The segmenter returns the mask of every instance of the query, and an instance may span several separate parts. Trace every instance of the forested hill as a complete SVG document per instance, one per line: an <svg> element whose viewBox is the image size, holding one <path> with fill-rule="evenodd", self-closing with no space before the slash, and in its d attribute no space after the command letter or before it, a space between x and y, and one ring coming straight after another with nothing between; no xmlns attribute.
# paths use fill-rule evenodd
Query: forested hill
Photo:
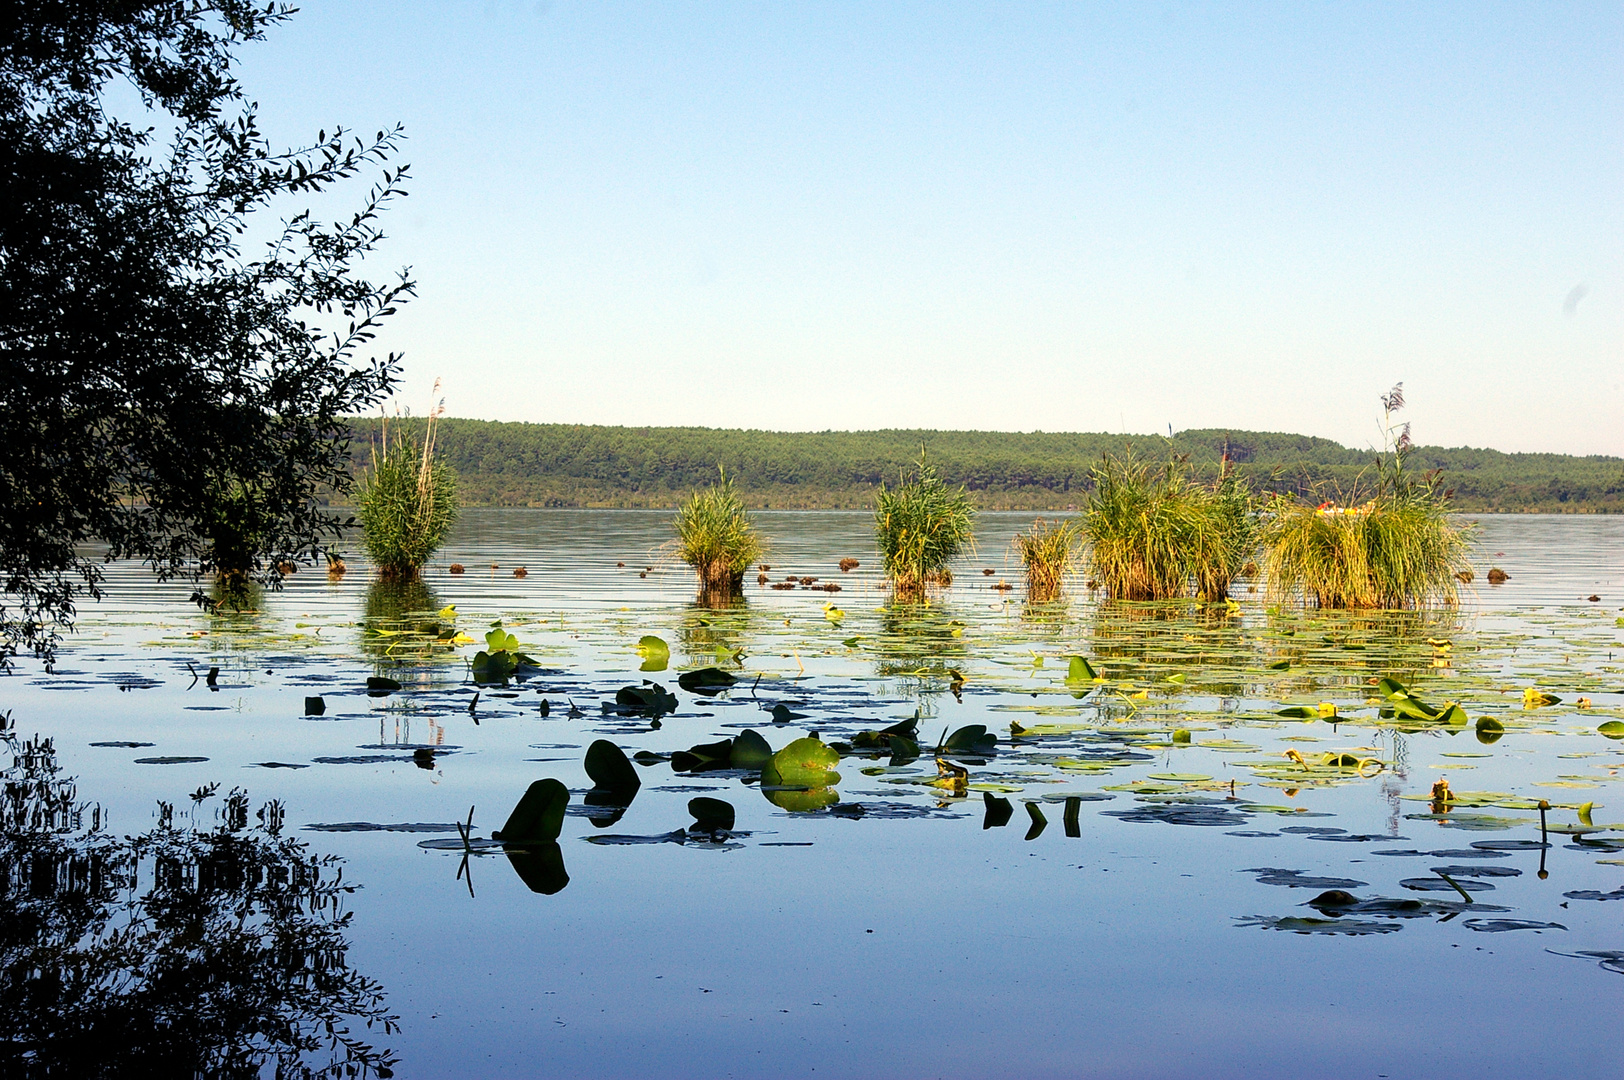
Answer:
<svg viewBox="0 0 1624 1080"><path fill-rule="evenodd" d="M924 446L946 480L967 486L986 509L1058 510L1079 504L1089 487L1089 469L1107 452L1164 461L1170 453L1184 454L1210 474L1215 472L1226 448L1245 476L1261 489L1351 493L1369 476L1374 454L1318 438L1288 434L1211 429L1182 431L1171 438L1083 433L1021 433L915 430L799 433L733 429L614 427L443 419L437 427L437 445L458 472L464 505L612 507L670 507L691 490L712 483L723 465L751 506L782 508L866 508L881 482L892 484ZM1463 510L1587 512L1624 510L1624 459L1421 446L1407 459L1412 469L1440 469ZM363 467L379 421L354 420L356 465ZM404 421L405 428L421 430L421 421Z"/></svg>

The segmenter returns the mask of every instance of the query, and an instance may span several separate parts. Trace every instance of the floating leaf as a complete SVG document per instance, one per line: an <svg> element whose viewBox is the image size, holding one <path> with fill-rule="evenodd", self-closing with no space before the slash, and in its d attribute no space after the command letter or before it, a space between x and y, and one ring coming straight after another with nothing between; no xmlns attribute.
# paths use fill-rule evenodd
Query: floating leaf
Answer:
<svg viewBox="0 0 1624 1080"><path fill-rule="evenodd" d="M733 831L736 817L734 806L727 801L709 797L696 797L688 802L688 811L695 820L695 824L690 827L690 831L710 833Z"/></svg>
<svg viewBox="0 0 1624 1080"><path fill-rule="evenodd" d="M989 733L984 725L968 725L955 730L942 744L943 750L956 753L990 754L996 752L997 736Z"/></svg>
<svg viewBox="0 0 1624 1080"><path fill-rule="evenodd" d="M660 637L653 635L646 635L640 638L635 648L637 652L643 659L640 670L647 671L663 671L668 667L670 651L668 643Z"/></svg>
<svg viewBox="0 0 1624 1080"><path fill-rule="evenodd" d="M492 833L492 839L519 844L544 843L557 841L571 793L559 780L548 778L532 783L514 808L502 829Z"/></svg>
<svg viewBox="0 0 1624 1080"><path fill-rule="evenodd" d="M1080 655L1073 655L1068 657L1068 672L1066 678L1068 684L1078 684L1096 681L1103 681L1101 676L1087 659Z"/></svg>
<svg viewBox="0 0 1624 1080"><path fill-rule="evenodd" d="M859 748L875 748L887 746L891 736L900 736L912 740L917 736L918 718L911 718L876 731L865 731L857 733L852 739L852 746Z"/></svg>
<svg viewBox="0 0 1624 1080"><path fill-rule="evenodd" d="M694 745L687 750L674 753L671 758L671 764L674 771L685 772L703 771L709 769L723 769L731 767L732 748L735 740L727 739L715 743Z"/></svg>
<svg viewBox="0 0 1624 1080"><path fill-rule="evenodd" d="M1624 722L1613 720L1601 724L1597 729L1599 733L1608 738L1615 740L1624 739Z"/></svg>
<svg viewBox="0 0 1624 1080"><path fill-rule="evenodd" d="M700 694L713 693L731 686L737 682L736 676L713 666L682 673L678 678L679 685L686 690Z"/></svg>
<svg viewBox="0 0 1624 1080"><path fill-rule="evenodd" d="M679 705L675 696L666 691L662 685L656 683L645 686L623 686L616 694L616 704L621 707L658 715L664 713L674 712Z"/></svg>
<svg viewBox="0 0 1624 1080"><path fill-rule="evenodd" d="M763 785L816 788L832 786L840 777L832 770L839 764L839 754L816 738L806 737L794 741L774 755L761 774Z"/></svg>
<svg viewBox="0 0 1624 1080"><path fill-rule="evenodd" d="M745 729L734 738L730 753L731 767L754 770L763 769L771 760L774 753L765 738L753 729Z"/></svg>
<svg viewBox="0 0 1624 1080"><path fill-rule="evenodd" d="M593 742L587 749L584 765L587 775L598 789L635 794L641 782L634 767L620 748L608 740L600 739Z"/></svg>

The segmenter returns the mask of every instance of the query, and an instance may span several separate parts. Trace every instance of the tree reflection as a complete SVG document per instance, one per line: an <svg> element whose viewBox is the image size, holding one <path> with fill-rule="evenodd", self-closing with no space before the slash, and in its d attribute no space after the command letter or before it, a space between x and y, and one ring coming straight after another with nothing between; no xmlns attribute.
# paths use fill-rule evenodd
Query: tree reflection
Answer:
<svg viewBox="0 0 1624 1080"><path fill-rule="evenodd" d="M99 810L78 802L73 780L61 776L50 739L22 742L5 735L13 764L0 775L0 1074L10 1076L391 1077L395 1056L365 1038L398 1032L397 1018L387 1013L382 986L348 966L344 897L356 887L343 881L339 859L312 854L304 843L281 836L282 809L275 801L261 807L252 826L247 793L233 789L207 828L161 804L159 826L137 837L117 838L104 831ZM212 789L198 790L191 819L213 798Z"/></svg>

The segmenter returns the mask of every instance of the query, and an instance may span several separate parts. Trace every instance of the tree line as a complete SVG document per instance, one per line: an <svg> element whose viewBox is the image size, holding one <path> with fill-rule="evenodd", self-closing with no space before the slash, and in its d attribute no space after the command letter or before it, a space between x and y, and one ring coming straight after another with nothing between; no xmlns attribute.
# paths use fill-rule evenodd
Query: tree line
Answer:
<svg viewBox="0 0 1624 1080"><path fill-rule="evenodd" d="M674 508L689 491L715 483L720 465L751 507L786 509L869 508L882 484L894 487L924 446L944 481L966 487L984 509L1056 511L1079 506L1092 486L1091 469L1107 454L1164 462L1171 455L1186 456L1199 473L1215 478L1225 462L1256 490L1289 492L1321 500L1358 501L1374 480L1375 451L1348 448L1330 440L1296 434L1213 429L1186 430L1169 437L1090 433L1015 433L906 429L873 431L775 432L761 430L514 423L447 418L438 421L437 446L458 474L461 501L470 506ZM1407 469L1439 470L1457 508L1465 511L1624 512L1624 458L1506 453L1487 449L1414 446L1407 458ZM352 420L357 467L379 428L376 419Z"/></svg>

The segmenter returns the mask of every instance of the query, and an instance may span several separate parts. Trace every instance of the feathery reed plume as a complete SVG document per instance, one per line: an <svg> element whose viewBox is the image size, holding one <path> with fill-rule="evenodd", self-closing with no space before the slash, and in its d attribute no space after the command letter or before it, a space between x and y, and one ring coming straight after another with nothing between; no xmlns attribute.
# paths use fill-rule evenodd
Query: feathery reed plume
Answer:
<svg viewBox="0 0 1624 1080"><path fill-rule="evenodd" d="M1327 608L1402 608L1457 604L1459 581L1468 579L1469 527L1459 523L1449 508L1450 492L1442 488L1436 471L1418 477L1404 468L1411 446L1409 423L1395 424L1391 415L1404 407L1402 382L1382 397L1384 450L1377 458L1374 489L1363 503L1357 493L1345 500L1327 499L1315 507L1285 495L1274 495L1268 503L1262 537L1266 550L1267 593L1272 602L1302 600Z"/></svg>
<svg viewBox="0 0 1624 1080"><path fill-rule="evenodd" d="M396 431L392 440L387 421L382 427L380 444L373 447L371 466L360 491L358 516L364 529L363 546L385 580L409 580L417 577L423 565L444 542L457 518L456 479L453 469L435 454L436 423L444 411L443 398L429 414L421 446L409 434Z"/></svg>

